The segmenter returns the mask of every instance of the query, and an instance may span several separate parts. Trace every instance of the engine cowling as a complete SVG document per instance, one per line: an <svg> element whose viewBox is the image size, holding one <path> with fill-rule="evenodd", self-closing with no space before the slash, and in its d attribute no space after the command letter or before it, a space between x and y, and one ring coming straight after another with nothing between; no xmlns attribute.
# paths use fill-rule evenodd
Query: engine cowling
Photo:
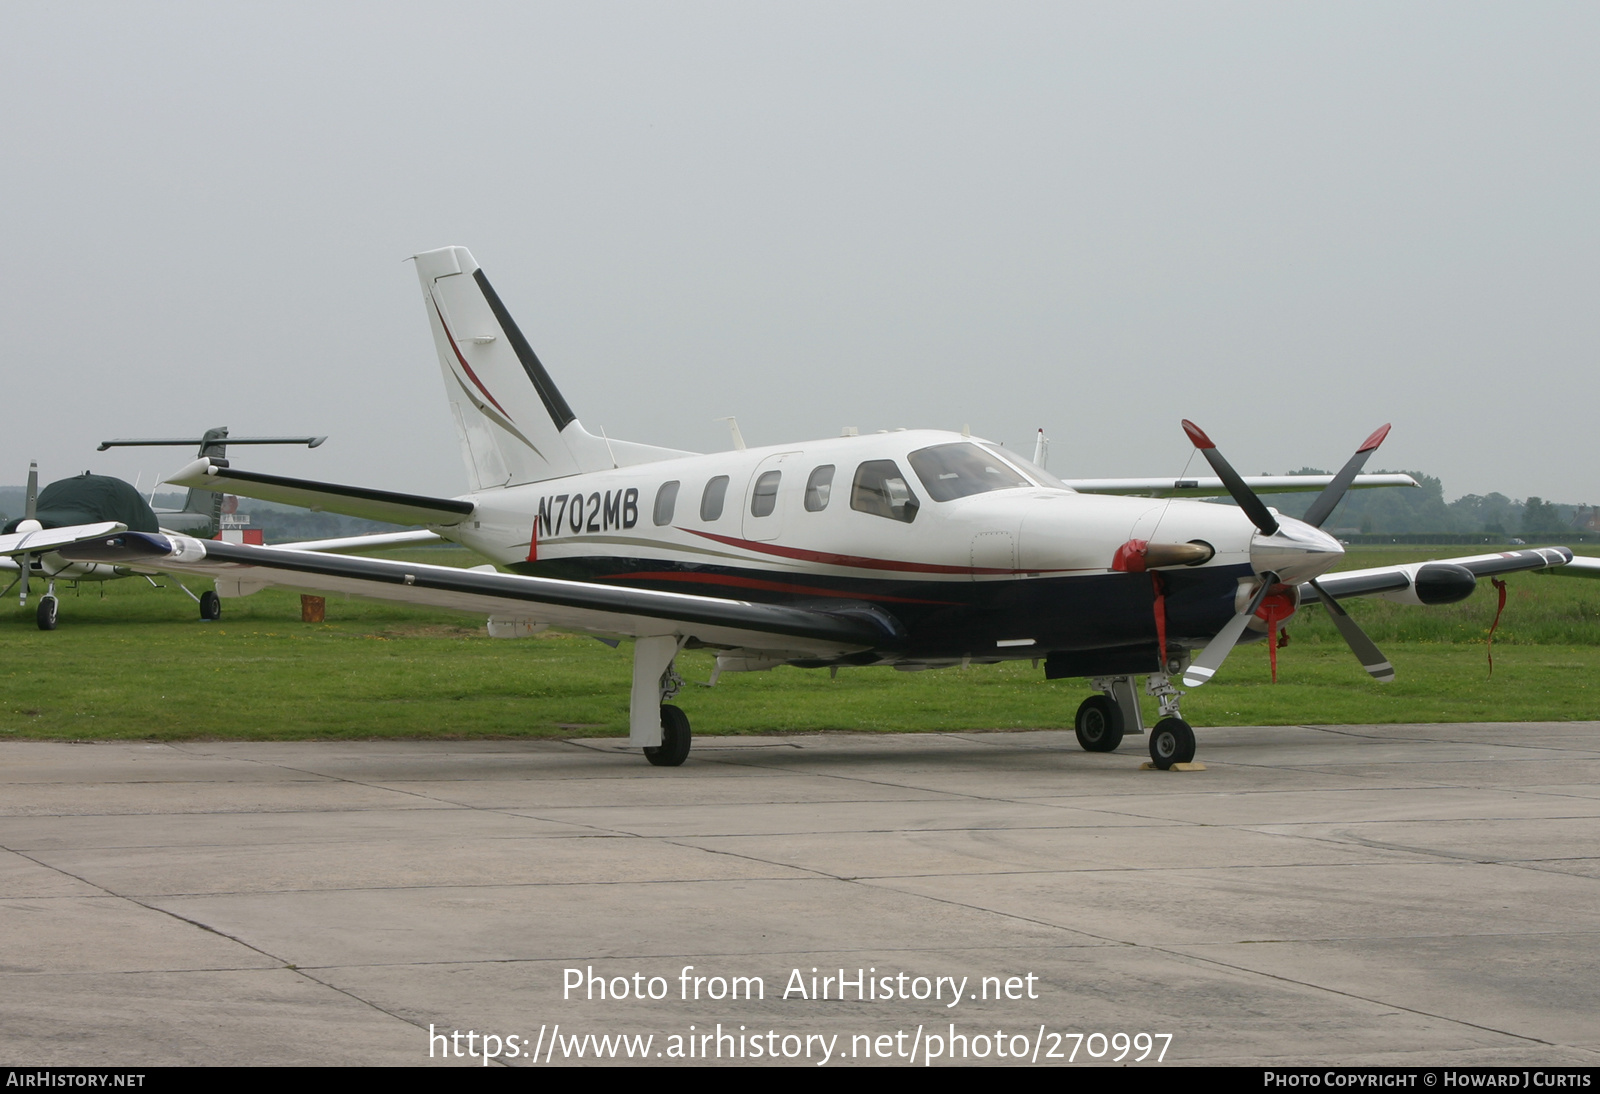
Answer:
<svg viewBox="0 0 1600 1094"><path fill-rule="evenodd" d="M1423 605L1434 606L1455 603L1470 597L1476 588L1476 576L1463 566L1446 563L1424 563L1410 574L1410 584L1406 589L1380 593L1381 597L1392 602L1414 606Z"/></svg>

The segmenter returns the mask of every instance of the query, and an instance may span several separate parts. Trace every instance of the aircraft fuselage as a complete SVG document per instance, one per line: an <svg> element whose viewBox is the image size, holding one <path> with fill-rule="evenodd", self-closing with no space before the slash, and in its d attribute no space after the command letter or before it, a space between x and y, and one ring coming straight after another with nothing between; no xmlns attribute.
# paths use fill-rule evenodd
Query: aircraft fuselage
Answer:
<svg viewBox="0 0 1600 1094"><path fill-rule="evenodd" d="M1156 597L1163 597L1167 641L1175 647L1202 644L1239 611L1258 577L1251 558L1262 537L1237 507L1190 501L1078 494L990 442L942 431L901 431L658 461L470 494L472 519L437 530L516 573L834 610L870 606L899 620L904 640L875 659L922 663L1037 657L1047 652L1133 647L1157 642ZM1202 564L1169 566L1148 572L1118 565L1118 549L1131 541L1205 545L1211 552ZM1341 554L1336 540L1287 519L1308 534L1299 557L1280 567L1285 581L1306 581L1330 568Z"/></svg>

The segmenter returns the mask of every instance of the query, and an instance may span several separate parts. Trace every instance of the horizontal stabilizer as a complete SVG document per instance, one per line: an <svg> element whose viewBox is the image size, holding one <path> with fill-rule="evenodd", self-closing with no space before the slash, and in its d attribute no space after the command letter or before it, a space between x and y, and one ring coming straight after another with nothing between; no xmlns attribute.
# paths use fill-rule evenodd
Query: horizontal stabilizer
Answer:
<svg viewBox="0 0 1600 1094"><path fill-rule="evenodd" d="M216 431L222 433L222 437L180 438L120 438L100 442L96 451L105 451L113 447L194 447L212 443L219 443L228 446L251 445L304 445L310 448L318 447L327 440L326 435L312 436L228 437L225 431Z"/></svg>
<svg viewBox="0 0 1600 1094"><path fill-rule="evenodd" d="M209 459L198 459L167 480L169 484L197 489L224 491L259 500L343 514L364 519L400 524L455 525L470 517L475 507L471 502L414 495L250 472L218 465Z"/></svg>
<svg viewBox="0 0 1600 1094"><path fill-rule="evenodd" d="M1164 497L1225 497L1230 493L1219 477L1196 477L1182 479L1162 478L1066 479L1065 484L1080 493ZM1334 475L1287 475L1283 476L1245 476L1242 482L1261 495L1321 491L1334 481ZM1351 483L1352 490L1386 487L1419 487L1417 481L1409 474L1358 474Z"/></svg>

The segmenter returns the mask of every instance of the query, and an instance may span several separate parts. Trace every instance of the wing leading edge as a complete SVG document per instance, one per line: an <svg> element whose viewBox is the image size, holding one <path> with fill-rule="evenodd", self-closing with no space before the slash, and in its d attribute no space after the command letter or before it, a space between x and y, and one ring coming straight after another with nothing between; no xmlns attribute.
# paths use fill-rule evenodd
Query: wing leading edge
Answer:
<svg viewBox="0 0 1600 1094"><path fill-rule="evenodd" d="M1517 572L1544 570L1559 576L1600 577L1600 559L1576 557L1568 547L1556 546L1519 549L1505 552L1332 573L1316 579L1321 591L1336 599L1376 595L1402 603L1431 605L1453 603L1471 594L1478 578ZM1316 593L1309 583L1300 587L1303 602L1316 603Z"/></svg>

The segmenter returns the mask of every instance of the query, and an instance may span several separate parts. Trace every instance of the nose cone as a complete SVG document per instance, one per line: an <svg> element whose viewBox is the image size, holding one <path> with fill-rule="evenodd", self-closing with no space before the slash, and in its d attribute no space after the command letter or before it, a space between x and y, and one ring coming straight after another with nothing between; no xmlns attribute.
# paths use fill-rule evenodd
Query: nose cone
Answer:
<svg viewBox="0 0 1600 1094"><path fill-rule="evenodd" d="M1271 536L1257 534L1252 537L1250 555L1252 568L1258 573L1275 572L1284 584L1296 584L1316 578L1336 565L1344 553L1337 540L1320 529L1293 518L1279 517L1279 530Z"/></svg>

